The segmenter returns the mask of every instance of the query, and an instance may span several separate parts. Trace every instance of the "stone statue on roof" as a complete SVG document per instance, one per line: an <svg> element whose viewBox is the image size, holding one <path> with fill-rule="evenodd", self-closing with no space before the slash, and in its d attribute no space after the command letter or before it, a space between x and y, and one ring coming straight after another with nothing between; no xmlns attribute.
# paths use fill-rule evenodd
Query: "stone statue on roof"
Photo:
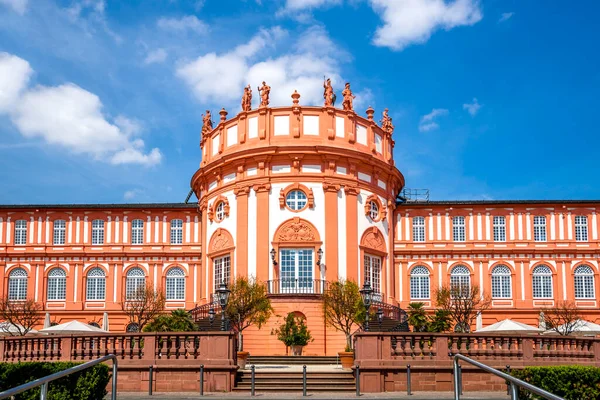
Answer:
<svg viewBox="0 0 600 400"><path fill-rule="evenodd" d="M324 82L323 86L324 88L324 106L328 107L329 106L333 107L335 104L336 96L333 90L330 77L329 79L328 77Z"/></svg>
<svg viewBox="0 0 600 400"><path fill-rule="evenodd" d="M389 115L388 112L388 108L385 108L382 114L382 120L380 121L383 131L389 134L393 134L394 127L392 123L392 119Z"/></svg>
<svg viewBox="0 0 600 400"><path fill-rule="evenodd" d="M206 110L206 114L202 114L203 125L202 128L202 134L212 131L213 127L212 117L211 114L210 110Z"/></svg>
<svg viewBox="0 0 600 400"><path fill-rule="evenodd" d="M242 111L249 111L251 110L252 92L250 84L248 84L244 89L244 93L242 97L241 105L242 107Z"/></svg>
<svg viewBox="0 0 600 400"><path fill-rule="evenodd" d="M262 87L258 87L258 90L261 97L260 107L267 107L269 104L269 98L271 87L267 85L265 81L262 82Z"/></svg>
<svg viewBox="0 0 600 400"><path fill-rule="evenodd" d="M346 83L345 86L344 90L342 91L343 101L342 105L343 109L344 110L349 111L353 111L353 99L357 96L354 96L350 88L350 83Z"/></svg>

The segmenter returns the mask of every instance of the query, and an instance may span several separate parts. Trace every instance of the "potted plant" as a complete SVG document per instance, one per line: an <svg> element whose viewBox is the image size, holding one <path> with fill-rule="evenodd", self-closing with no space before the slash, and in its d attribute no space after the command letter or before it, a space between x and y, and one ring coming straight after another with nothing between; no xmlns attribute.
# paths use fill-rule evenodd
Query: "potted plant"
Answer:
<svg viewBox="0 0 600 400"><path fill-rule="evenodd" d="M351 333L354 327L361 324L365 317L363 301L357 284L350 280L340 280L329 284L323 295L323 311L326 323L335 329L344 333L346 337L346 345L344 351L338 352L339 358L343 368L351 368L354 361L354 353L352 348Z"/></svg>
<svg viewBox="0 0 600 400"><path fill-rule="evenodd" d="M303 347L313 340L313 339L305 323L304 318L298 317L293 312L288 314L284 320L283 324L273 332L277 335L278 340L282 341L286 346L291 348L292 355L297 356L301 356Z"/></svg>
<svg viewBox="0 0 600 400"><path fill-rule="evenodd" d="M242 332L251 325L255 325L260 329L268 320L271 316L273 312L270 300L267 296L267 288L265 284L261 282L257 282L254 278L238 277L232 284L230 288L231 292L228 301L225 312L228 319L230 320L234 330L238 333L238 347L237 355L238 365L241 369L245 368L249 353L243 350L243 337Z"/></svg>

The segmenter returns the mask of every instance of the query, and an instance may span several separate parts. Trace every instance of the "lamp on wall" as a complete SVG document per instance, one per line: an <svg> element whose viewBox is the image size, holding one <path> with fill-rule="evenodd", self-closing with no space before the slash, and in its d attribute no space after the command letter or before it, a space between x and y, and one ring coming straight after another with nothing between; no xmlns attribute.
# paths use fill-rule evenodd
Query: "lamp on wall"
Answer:
<svg viewBox="0 0 600 400"><path fill-rule="evenodd" d="M270 252L271 257L273 265L277 265L276 256L276 251L273 247Z"/></svg>
<svg viewBox="0 0 600 400"><path fill-rule="evenodd" d="M319 266L321 265L322 255L323 257L323 252L322 248L319 248L318 252L317 250L317 260L316 265Z"/></svg>
<svg viewBox="0 0 600 400"><path fill-rule="evenodd" d="M372 301L372 297L373 291L371 287L369 282L365 282L362 289L359 291L364 303L366 315L364 327L364 331L369 332L369 311Z"/></svg>

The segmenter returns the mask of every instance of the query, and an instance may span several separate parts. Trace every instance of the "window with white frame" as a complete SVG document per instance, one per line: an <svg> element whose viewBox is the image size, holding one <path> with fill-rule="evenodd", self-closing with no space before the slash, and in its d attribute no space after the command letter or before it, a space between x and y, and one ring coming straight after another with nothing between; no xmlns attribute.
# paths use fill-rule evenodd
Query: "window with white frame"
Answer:
<svg viewBox="0 0 600 400"><path fill-rule="evenodd" d="M17 220L16 222L15 220L14 237L14 244L17 245L26 245L27 241L27 221L25 220Z"/></svg>
<svg viewBox="0 0 600 400"><path fill-rule="evenodd" d="M218 290L219 286L222 282L229 283L230 278L231 262L230 255L225 256L216 258L213 260L214 270L214 288L215 294L217 290Z"/></svg>
<svg viewBox="0 0 600 400"><path fill-rule="evenodd" d="M376 201L370 201L369 204L369 214L370 218L374 221L378 220L379 216L379 207Z"/></svg>
<svg viewBox="0 0 600 400"><path fill-rule="evenodd" d="M502 242L506 241L506 220L504 216L493 216L493 237L495 242Z"/></svg>
<svg viewBox="0 0 600 400"><path fill-rule="evenodd" d="M541 242L545 242L546 240L546 217L544 216L534 216L534 241Z"/></svg>
<svg viewBox="0 0 600 400"><path fill-rule="evenodd" d="M171 219L170 239L170 243L173 244L182 244L183 238L183 220L181 219L173 219L172 221Z"/></svg>
<svg viewBox="0 0 600 400"><path fill-rule="evenodd" d="M587 217L585 216L575 216L575 237L576 241L580 241L584 242L588 240L588 234Z"/></svg>
<svg viewBox="0 0 600 400"><path fill-rule="evenodd" d="M9 273L8 290L8 300L19 301L26 300L27 294L27 272L22 268L16 268Z"/></svg>
<svg viewBox="0 0 600 400"><path fill-rule="evenodd" d="M166 276L166 300L185 300L185 273L181 268L177 267L173 267L168 270Z"/></svg>
<svg viewBox="0 0 600 400"><path fill-rule="evenodd" d="M456 242L463 242L466 240L465 231L465 217L463 216L456 216L452 218L453 232L453 240Z"/></svg>
<svg viewBox="0 0 600 400"><path fill-rule="evenodd" d="M225 202L221 201L219 201L216 207L215 213L215 217L218 222L223 221L223 220L225 217Z"/></svg>
<svg viewBox="0 0 600 400"><path fill-rule="evenodd" d="M511 270L507 266L503 265L497 265L492 270L492 298L512 298L511 287Z"/></svg>
<svg viewBox="0 0 600 400"><path fill-rule="evenodd" d="M135 244L139 245L144 243L144 238L143 240L144 232L144 221L140 219L134 219L131 224L131 244Z"/></svg>
<svg viewBox="0 0 600 400"><path fill-rule="evenodd" d="M53 245L63 245L65 244L66 222L65 220L55 220L53 224Z"/></svg>
<svg viewBox="0 0 600 400"><path fill-rule="evenodd" d="M544 265L539 265L533 269L533 276L532 280L533 290L533 298L553 298L553 283L552 270L548 266Z"/></svg>
<svg viewBox="0 0 600 400"><path fill-rule="evenodd" d="M575 295L575 299L591 299L595 298L594 281L594 273L591 267L587 265L581 265L575 269L574 273Z"/></svg>
<svg viewBox="0 0 600 400"><path fill-rule="evenodd" d="M471 288L470 275L469 269L465 266L461 265L456 265L458 266L453 267L451 271L450 281L452 294L454 296L468 296Z"/></svg>
<svg viewBox="0 0 600 400"><path fill-rule="evenodd" d="M105 301L106 278L105 273L103 269L98 267L93 267L87 274L87 284L86 299L89 301Z"/></svg>
<svg viewBox="0 0 600 400"><path fill-rule="evenodd" d="M303 249L293 248L280 248L280 265L280 289L282 293L312 293L314 290L313 281L314 259L314 249L307 248Z"/></svg>
<svg viewBox="0 0 600 400"><path fill-rule="evenodd" d="M146 280L144 271L140 267L135 267L130 269L127 273L126 278L126 300L135 300L138 295L139 295L140 291L145 289L146 284Z"/></svg>
<svg viewBox="0 0 600 400"><path fill-rule="evenodd" d="M307 202L307 197L305 193L301 190L291 190L286 196L286 204L288 208L295 211L302 210L306 206Z"/></svg>
<svg viewBox="0 0 600 400"><path fill-rule="evenodd" d="M96 219L92 221L92 245L100 245L104 244L105 230L105 221L101 219Z"/></svg>
<svg viewBox="0 0 600 400"><path fill-rule="evenodd" d="M422 266L416 266L411 270L410 277L410 293L411 299L430 299L430 277L429 271L426 267Z"/></svg>
<svg viewBox="0 0 600 400"><path fill-rule="evenodd" d="M367 254L364 254L364 283L369 283L374 295L374 299L378 297L381 298L381 259L380 257Z"/></svg>
<svg viewBox="0 0 600 400"><path fill-rule="evenodd" d="M421 216L416 216L418 217L413 217L413 241L416 242L425 242L425 217Z"/></svg>
<svg viewBox="0 0 600 400"><path fill-rule="evenodd" d="M65 271L60 268L55 268L49 271L48 277L47 300L52 301L64 301L66 298L66 275Z"/></svg>

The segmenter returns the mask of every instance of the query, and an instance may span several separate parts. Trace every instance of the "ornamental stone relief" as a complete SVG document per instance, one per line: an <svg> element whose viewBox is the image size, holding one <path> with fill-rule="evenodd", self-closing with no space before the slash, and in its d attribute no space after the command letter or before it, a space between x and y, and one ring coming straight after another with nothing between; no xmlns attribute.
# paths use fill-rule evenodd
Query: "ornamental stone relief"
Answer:
<svg viewBox="0 0 600 400"><path fill-rule="evenodd" d="M380 251L385 252L386 250L385 240L382 234L377 228L374 227L367 230L363 236L361 243L361 245L372 249Z"/></svg>
<svg viewBox="0 0 600 400"><path fill-rule="evenodd" d="M319 240L318 234L314 226L307 221L297 218L291 220L286 222L279 228L275 237L278 242L314 242Z"/></svg>
<svg viewBox="0 0 600 400"><path fill-rule="evenodd" d="M233 239L231 235L227 230L220 228L216 230L211 239L209 247L211 252L217 252L222 250L231 248L234 246Z"/></svg>

